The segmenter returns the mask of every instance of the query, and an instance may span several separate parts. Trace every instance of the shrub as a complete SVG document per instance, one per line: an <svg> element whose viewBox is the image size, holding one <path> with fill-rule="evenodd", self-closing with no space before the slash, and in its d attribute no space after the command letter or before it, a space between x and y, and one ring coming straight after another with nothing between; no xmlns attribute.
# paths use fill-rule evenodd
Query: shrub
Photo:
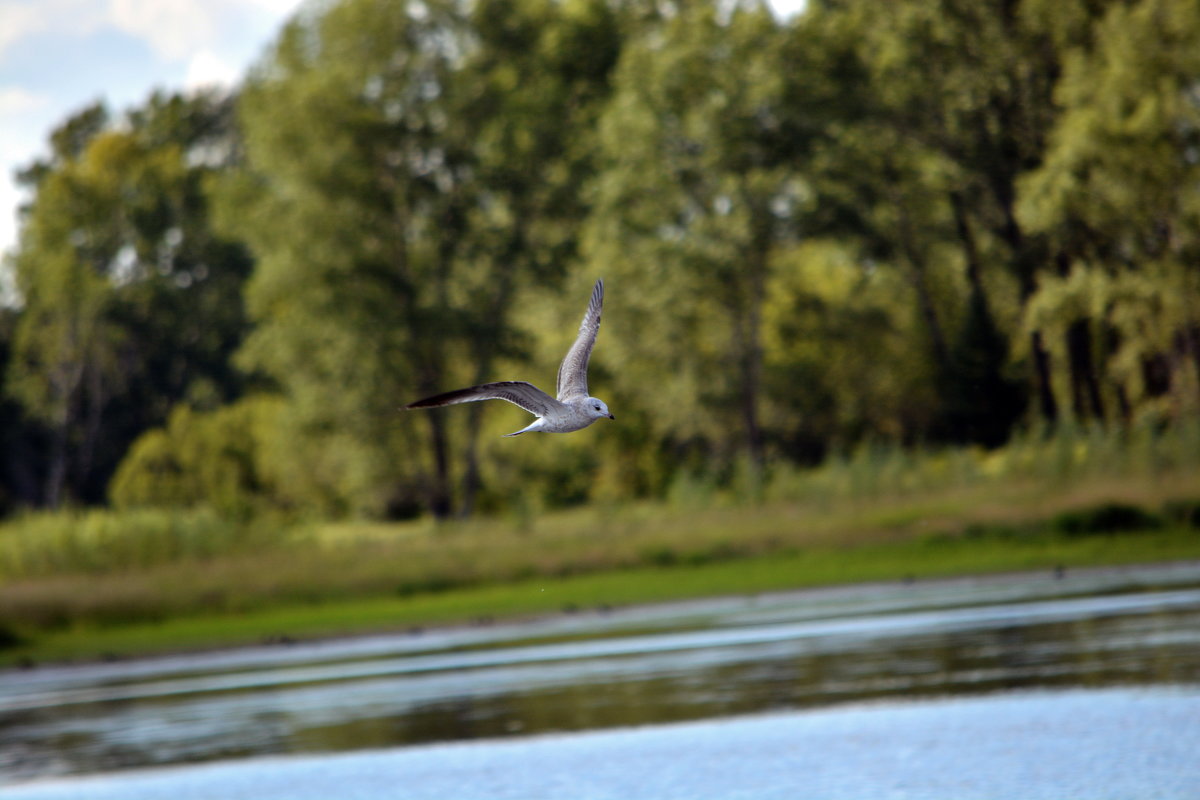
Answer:
<svg viewBox="0 0 1200 800"><path fill-rule="evenodd" d="M24 639L9 628L0 624L0 650L13 648L24 643Z"/></svg>
<svg viewBox="0 0 1200 800"><path fill-rule="evenodd" d="M83 512L70 511L34 514L16 518L0 525L0 578L21 579L67 573L101 573L146 567L175 561L205 559L228 553L257 548L276 541L281 535L279 530L261 520L252 525L235 523L204 506L189 510L133 509L122 511L94 510Z"/></svg>
<svg viewBox="0 0 1200 800"><path fill-rule="evenodd" d="M1171 523L1187 527L1200 529L1200 499L1192 500L1178 500L1167 503L1163 509L1163 514Z"/></svg>
<svg viewBox="0 0 1200 800"><path fill-rule="evenodd" d="M1073 536L1143 530L1153 530L1163 527L1163 520L1159 517L1135 506L1119 503L1108 503L1092 507L1059 513L1051 521L1052 530Z"/></svg>
<svg viewBox="0 0 1200 800"><path fill-rule="evenodd" d="M262 510L287 506L286 501L276 489L264 456L271 435L270 421L277 412L280 400L268 397L255 397L209 412L196 412L186 406L175 407L165 427L149 431L136 441L119 467L110 486L111 500L118 509L153 507L189 508L207 506L230 518L245 519Z"/></svg>

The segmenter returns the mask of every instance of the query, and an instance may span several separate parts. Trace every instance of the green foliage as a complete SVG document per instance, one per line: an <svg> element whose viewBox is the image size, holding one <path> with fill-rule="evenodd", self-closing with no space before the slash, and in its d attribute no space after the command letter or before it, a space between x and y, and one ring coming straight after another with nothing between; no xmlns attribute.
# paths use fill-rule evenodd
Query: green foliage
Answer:
<svg viewBox="0 0 1200 800"><path fill-rule="evenodd" d="M99 104L80 110L50 135L49 153L18 176L33 195L4 282L15 305L0 312L0 509L103 501L106 490L117 507L207 507L238 519L266 512L375 519L493 513L534 528L543 511L591 503L610 510L645 497L716 507L777 497L883 493L983 481L996 474L1053 480L1147 464L1196 465L1181 451L1200 415L1200 119L1194 88L1200 71L1200 11L1188 0L817 1L785 23L756 1L651 4L636 0L437 0L415 4L336 0L299 11L235 95L156 96L118 116ZM620 421L567 437L498 438L519 426L520 412L486 403L409 415L404 402L471 383L525 377L547 387L576 326L586 289L600 276L610 287L591 383Z"/></svg>
<svg viewBox="0 0 1200 800"><path fill-rule="evenodd" d="M1114 271L1080 262L1065 276L1044 278L1026 309L1025 329L1044 333L1055 344L1050 350L1063 361L1069 361L1069 333L1075 326L1086 326L1098 338L1106 338L1114 344L1102 352L1100 363L1105 379L1100 394L1101 405L1123 409L1128 416L1156 420L1192 416L1200 409L1200 361L1193 357L1195 331L1200 330L1200 316L1193 308L1200 293L1200 271L1177 263L1147 262L1140 268ZM1070 373L1056 376L1061 387L1071 380Z"/></svg>
<svg viewBox="0 0 1200 800"><path fill-rule="evenodd" d="M896 581L899 576L918 578L1038 570L1047 573L1064 564L1072 568L1196 557L1197 537L1168 530L1102 537L1031 536L1016 541L993 535L968 538L936 537L845 548L823 548L696 564L676 562L672 567L651 567L557 577L534 576L512 583L471 586L413 595L342 596L314 606L311 591L295 600L284 596L278 584L255 598L259 601L232 613L214 605L212 593L203 604L180 608L176 598L153 594L128 597L130 610L154 621L116 623L110 609L93 607L74 619L87 622L70 627L29 629L8 652L0 652L0 663L36 663L259 644L285 634L293 639L360 634L442 624L554 614L575 609L599 609L719 595L751 595L762 592L865 581ZM263 559L244 572L252 577L271 573L277 563ZM187 614L164 618L167 608ZM59 586L66 593L79 584ZM94 582L84 594L97 592ZM251 584L250 591L268 588Z"/></svg>
<svg viewBox="0 0 1200 800"><path fill-rule="evenodd" d="M1171 524L1200 530L1200 499L1179 499L1167 502L1163 508L1163 515Z"/></svg>
<svg viewBox="0 0 1200 800"><path fill-rule="evenodd" d="M1133 4L1109 3L1094 26L1092 38L1069 49L1056 93L1064 114L1050 137L1043 164L1023 177L1020 213L1029 226L1053 238L1061 251L1059 273L1046 276L1028 312L1027 326L1056 338L1073 325L1096 339L1101 402L1126 414L1173 417L1195 414L1200 403L1200 272L1200 194L1196 189L1200 168L1194 154L1200 143L1200 110L1195 101L1195 80L1200 71L1200 9L1185 0L1145 0Z"/></svg>
<svg viewBox="0 0 1200 800"><path fill-rule="evenodd" d="M764 456L761 410L763 371L763 308L778 249L804 190L798 176L784 167L787 141L782 130L783 73L779 68L780 28L767 11L751 4L736 4L724 19L715 7L697 6L636 38L626 47L614 78L614 95L599 126L602 153L601 172L594 184L596 207L587 224L588 261L592 271L610 275L622 323L610 333L603 357L625 365L616 374L629 401L642 404L653 427L646 433L675 447L698 439L727 459L742 450L760 465ZM635 390L653 383L654 393Z"/></svg>
<svg viewBox="0 0 1200 800"><path fill-rule="evenodd" d="M1163 527L1163 520L1157 515L1149 513L1135 506L1121 503L1107 503L1100 506L1063 512L1055 516L1050 522L1050 527L1069 536L1080 536L1121 532L1154 530Z"/></svg>
<svg viewBox="0 0 1200 800"><path fill-rule="evenodd" d="M1200 421L1188 420L1166 428L1151 421L1117 431L1095 426L1060 426L1052 430L1027 432L1013 437L1005 446L990 451L981 447L921 449L883 442L868 442L842 453L836 453L816 468L799 471L784 463L772 470L767 499L818 502L866 501L881 497L901 497L952 488L983 487L1023 481L1038 483L1050 491L1067 492L1072 484L1096 480L1120 480L1134 476L1200 475Z"/></svg>
<svg viewBox="0 0 1200 800"><path fill-rule="evenodd" d="M911 312L906 284L892 271L863 270L852 249L832 240L813 240L780 254L780 269L769 287L764 312L764 422L782 457L807 467L833 451L849 448L869 436L899 441L909 431L930 427L929 413L936 403L930 363L910 346L921 325Z"/></svg>
<svg viewBox="0 0 1200 800"><path fill-rule="evenodd" d="M570 578L598 592L575 594L575 603L626 602L856 580L896 580L900 577L1195 557L1200 547L1194 528L1130 529L1128 519L1157 521L1164 499L1194 496L1194 471L1150 476L1127 474L1117 483L1082 477L1057 486L1012 479L927 488L907 483L907 495L771 500L752 508L720 501L698 509L646 504L605 510L579 509L540 516L531 524L510 520L386 523L312 523L281 530L258 524L232 527L206 511L172 517L160 511L30 517L0 527L0 564L24 570L0 582L0 619L16 633L37 641L53 630L84 630L154 621L161 635L196 624L210 624L216 634L248 629L235 620L288 618L303 631L328 633L559 607L527 602ZM910 471L926 475L948 468L946 455L882 459L887 482L896 487ZM1084 519L1088 530L1114 528L1104 536L1062 534L1052 528L1055 519ZM1127 519L1117 526L1103 522L1114 504ZM463 595L486 596L488 602L472 602ZM270 625L257 636L281 630Z"/></svg>
<svg viewBox="0 0 1200 800"><path fill-rule="evenodd" d="M613 57L615 30L610 11L602 3L494 2L464 10L446 1L417 6L350 0L291 21L264 63L252 74L239 103L249 162L246 172L231 177L221 193L226 229L248 241L259 259L247 296L256 326L239 358L274 378L286 396L297 448L339 454L333 469L355 475L333 487L337 507L353 513L400 516L422 503L440 515L472 507L478 487L476 408L462 412L473 422L452 428L439 413L396 418L403 402L489 377L501 359L520 353L527 331L511 311L541 281L557 282L574 243L568 226L582 208L574 187L587 159L574 134L588 122Z"/></svg>
<svg viewBox="0 0 1200 800"><path fill-rule="evenodd" d="M92 503L102 498L103 488L129 442L148 426L162 423L170 406L182 398L211 405L230 400L241 383L228 358L243 331L240 291L249 263L241 246L219 240L210 233L203 185L207 177L236 157L236 137L227 102L201 93L191 98L155 96L120 123L110 123L103 107L91 107L65 123L52 137L54 148L49 161L35 163L22 176L37 192L26 216L12 264L21 307L13 336L5 391L21 404L27 417L47 430L49 442L42 460L24 465L41 476L43 492L27 499L54 507L71 499Z"/></svg>
<svg viewBox="0 0 1200 800"><path fill-rule="evenodd" d="M275 538L276 530L261 522L253 528L240 526L207 507L188 511L156 509L127 510L118 512L101 510L48 512L19 516L0 524L0 578L10 581L77 573L112 575L133 569L145 569L168 563L188 563L258 548Z"/></svg>
<svg viewBox="0 0 1200 800"><path fill-rule="evenodd" d="M287 509L292 504L273 476L268 458L279 435L276 423L283 401L271 396L255 396L210 412L197 412L183 405L173 410L165 427L150 430L136 440L115 475L110 490L112 502L118 510L144 507L173 508L207 507L230 519L244 519L257 514Z"/></svg>
<svg viewBox="0 0 1200 800"><path fill-rule="evenodd" d="M39 454L44 448L41 426L27 416L19 402L12 397L10 361L14 331L18 318L15 310L0 307L0 519L8 515L37 495L39 487L34 473Z"/></svg>

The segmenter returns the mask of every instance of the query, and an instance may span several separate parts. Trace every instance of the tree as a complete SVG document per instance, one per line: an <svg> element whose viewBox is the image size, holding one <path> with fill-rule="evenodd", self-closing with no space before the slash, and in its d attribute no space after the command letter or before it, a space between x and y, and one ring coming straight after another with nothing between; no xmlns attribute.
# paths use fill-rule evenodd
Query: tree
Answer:
<svg viewBox="0 0 1200 800"><path fill-rule="evenodd" d="M21 177L36 193L25 215L13 264L21 308L14 335L8 390L31 418L45 424L49 437L40 502L54 507L70 499L89 503L102 500L108 479L128 445L143 429L162 422L171 406L182 399L213 405L237 395L242 378L229 368L228 355L244 331L239 288L250 264L243 248L218 240L209 232L204 187L207 176L236 158L237 149L226 99L204 94L188 98L156 95L118 126L109 126L107 111L97 105L66 121L52 136L52 157L25 170Z"/></svg>
<svg viewBox="0 0 1200 800"><path fill-rule="evenodd" d="M576 142L579 125L586 125L616 53L616 26L606 5L591 0L491 2L464 7L445 1L413 6L349 0L291 21L266 61L251 75L241 104L251 168L225 188L228 229L246 238L260 259L247 296L258 325L242 354L243 363L270 374L284 391L297 442L326 443L312 448L317 458L339 459L337 494L344 512L399 515L426 504L438 516L470 511L478 486L477 407L463 432L448 429L443 414L396 418L403 401L488 377L498 360L518 354L525 338L510 311L522 289L559 282L574 244L571 223L582 211L570 188L587 168L586 152Z"/></svg>
<svg viewBox="0 0 1200 800"><path fill-rule="evenodd" d="M25 302L14 339L8 391L51 432L43 501L52 508L63 502L69 485L80 486L92 470L106 405L120 387L117 347L119 336L110 319L112 297L104 275L114 254L96 229L104 224L104 203L92 189L120 174L123 140L115 135L95 139L80 156L40 180L37 199L23 228L21 244L14 259L18 291Z"/></svg>
<svg viewBox="0 0 1200 800"><path fill-rule="evenodd" d="M1095 377L1079 387L1075 374L1064 376L1089 402L1075 401L1075 415L1081 419L1115 405L1125 416L1136 411L1174 416L1200 409L1200 164L1200 104L1197 100L1197 77L1200 73L1200 10L1192 3L1169 0L1143 0L1128 4L1111 4L1088 38L1070 50L1057 95L1064 111L1051 136L1045 162L1021 183L1021 216L1027 227L1051 238L1062 255L1060 275L1042 282L1026 317L1029 328L1062 336L1068 361L1087 363Z"/></svg>
<svg viewBox="0 0 1200 800"><path fill-rule="evenodd" d="M904 441L931 427L937 399L933 367L924 348L912 346L923 339L922 322L903 273L894 269L864 268L859 248L852 241L812 238L782 253L764 313L766 367L764 418L779 453L794 463L813 465L832 452L849 452L866 440Z"/></svg>
<svg viewBox="0 0 1200 800"><path fill-rule="evenodd" d="M770 13L758 4L736 4L726 15L713 4L692 5L627 45L614 79L614 95L601 122L602 161L595 187L595 210L588 224L588 260L611 273L622 297L622 325L607 345L625 366L626 398L645 406L654 436L675 448L698 446L731 456L739 451L759 468L767 456L761 418L763 375L763 309L778 247L800 209L802 186L782 158L791 144L783 129L779 106L784 84L779 67L779 28Z"/></svg>
<svg viewBox="0 0 1200 800"><path fill-rule="evenodd" d="M17 310L0 306L0 517L22 505L33 505L41 495L42 487L39 482L39 454L45 450L43 438L44 430L26 416L21 406L5 391L13 339L18 317Z"/></svg>
<svg viewBox="0 0 1200 800"><path fill-rule="evenodd" d="M475 369L469 380L474 384L493 379L499 359L517 357L528 364L532 348L521 343L535 339L525 320L513 315L514 306L538 302L537 288L560 288L578 249L577 231L588 210L580 188L595 172L592 129L609 92L609 77L620 51L619 13L603 0L491 0L474 4L467 20L475 43L454 78L470 101L458 111L460 125L471 131L473 174L478 194L471 209L464 244L464 258L473 265L469 315L477 321L466 330L468 352ZM470 514L480 487L478 437L483 407L475 405L468 411L458 514ZM578 297L554 292L577 312Z"/></svg>
<svg viewBox="0 0 1200 800"><path fill-rule="evenodd" d="M183 403L173 410L164 426L149 430L134 442L113 478L109 495L116 508L151 506L173 508L210 507L228 518L244 518L270 511L286 511L300 506L296 496L308 488L302 475L288 474L287 492L280 477L271 470L278 461L270 456L279 446L274 420L279 416L281 400L277 397L255 396L206 412L197 412Z"/></svg>
<svg viewBox="0 0 1200 800"><path fill-rule="evenodd" d="M1089 10L1081 4L941 1L935 2L821 4L806 25L838 31L840 46L849 48L867 79L850 89L860 98L841 122L854 146L832 150L833 179L846 185L868 214L865 222L851 214L846 217L882 245L873 248L885 258L907 262L930 337L931 357L939 364L941 393L948 404L935 436L959 440L1002 441L1021 414L1028 394L1042 418L1052 421L1059 411L1050 380L1050 353L1040 331L1031 332L1023 346L1009 347L1018 331L1016 310L1035 293L1038 273L1056 269L1055 255L1047 238L1024 228L1016 213L1017 183L1022 175L1039 164L1056 111L1053 98L1064 42L1084 34ZM1009 349L1027 356L1026 392L1009 377ZM879 203L892 206L893 223L880 225ZM948 256L955 265L949 279L934 265ZM948 288L953 302L939 305Z"/></svg>

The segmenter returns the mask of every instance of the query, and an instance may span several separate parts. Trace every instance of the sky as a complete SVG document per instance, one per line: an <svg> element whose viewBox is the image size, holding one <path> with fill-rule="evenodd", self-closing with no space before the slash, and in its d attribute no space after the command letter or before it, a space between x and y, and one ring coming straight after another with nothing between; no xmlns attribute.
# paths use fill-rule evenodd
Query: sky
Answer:
<svg viewBox="0 0 1200 800"><path fill-rule="evenodd" d="M101 98L115 114L142 103L154 89L183 90L209 85L232 86L262 53L301 0L0 0L0 252L8 252L16 241L16 207L25 199L12 178L15 170L48 153L48 134L71 114Z"/></svg>
<svg viewBox="0 0 1200 800"><path fill-rule="evenodd" d="M156 89L179 91L214 85L228 87L237 83L250 65L258 59L302 0L0 0L0 253L8 252L16 242L16 208L26 199L13 180L14 171L47 154L48 134L70 115L96 100L104 100L114 115L141 103ZM786 15L802 6L804 0L770 0L776 11Z"/></svg>

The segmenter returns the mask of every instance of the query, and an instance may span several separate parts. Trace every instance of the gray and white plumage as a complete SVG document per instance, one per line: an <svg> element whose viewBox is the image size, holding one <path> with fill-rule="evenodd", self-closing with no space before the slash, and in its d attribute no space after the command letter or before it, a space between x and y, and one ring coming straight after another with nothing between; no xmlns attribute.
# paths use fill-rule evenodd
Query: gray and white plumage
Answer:
<svg viewBox="0 0 1200 800"><path fill-rule="evenodd" d="M557 380L557 400L530 383L522 381L505 381L489 383L443 393L408 404L406 409L429 408L493 399L501 399L519 406L538 417L531 425L505 436L515 436L525 432L539 431L564 433L579 430L602 418L615 419L603 401L588 395L587 368L600 324L603 295L603 280L597 280L577 336L560 365Z"/></svg>

